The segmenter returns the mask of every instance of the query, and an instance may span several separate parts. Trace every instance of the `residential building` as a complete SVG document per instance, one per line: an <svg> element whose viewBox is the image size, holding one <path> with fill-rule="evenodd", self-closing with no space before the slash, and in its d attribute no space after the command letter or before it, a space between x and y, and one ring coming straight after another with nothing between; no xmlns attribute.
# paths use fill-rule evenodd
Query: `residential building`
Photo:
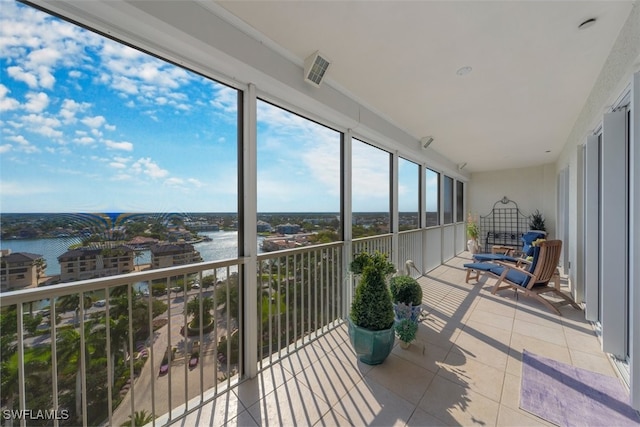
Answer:
<svg viewBox="0 0 640 427"><path fill-rule="evenodd" d="M129 273L134 270L134 264L135 252L133 248L125 245L121 245L113 248L96 248L86 247L69 250L58 257L61 272L60 277L60 282L68 282Z"/></svg>
<svg viewBox="0 0 640 427"><path fill-rule="evenodd" d="M300 225L287 223L288 224L281 224L276 226L276 230L278 234L295 234L299 233L301 229Z"/></svg>
<svg viewBox="0 0 640 427"><path fill-rule="evenodd" d="M0 257L0 291L8 291L38 286L39 280L45 276L46 263L42 255L23 252L12 252L9 250L2 250Z"/></svg>
<svg viewBox="0 0 640 427"><path fill-rule="evenodd" d="M192 244L186 243L161 243L150 246L152 269L164 268L168 267L184 265L194 263L201 262L202 259L199 253Z"/></svg>

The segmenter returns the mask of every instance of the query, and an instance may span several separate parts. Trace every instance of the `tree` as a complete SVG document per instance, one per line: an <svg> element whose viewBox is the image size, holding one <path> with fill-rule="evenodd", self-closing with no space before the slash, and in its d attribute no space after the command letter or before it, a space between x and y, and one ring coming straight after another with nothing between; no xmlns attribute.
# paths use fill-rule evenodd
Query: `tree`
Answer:
<svg viewBox="0 0 640 427"><path fill-rule="evenodd" d="M66 295L60 298L58 302L58 312L75 311L74 324L77 327L79 323L80 297L79 294L69 294L71 295ZM92 298L88 295L84 293L84 308L85 310L89 309L92 305Z"/></svg>
<svg viewBox="0 0 640 427"><path fill-rule="evenodd" d="M154 418L154 414L150 414L145 410L140 411L135 411L132 419L132 415L129 415L129 419L121 425L124 427L132 427L143 426L148 424L152 422Z"/></svg>
<svg viewBox="0 0 640 427"><path fill-rule="evenodd" d="M81 335L79 331L75 329L65 329L60 331L57 340L58 360L66 362L62 371L62 375L69 377L75 376L75 413L78 421L80 421L82 416L82 395L81 382L82 376L81 339ZM99 346L94 345L91 338L97 336L91 333L91 322L84 323L85 333L85 362L88 367L91 356Z"/></svg>
<svg viewBox="0 0 640 427"><path fill-rule="evenodd" d="M196 296L187 303L187 313L193 316L193 319L191 323L192 327L196 328L200 328L200 303L202 300L202 322L203 328L207 326L211 323L212 317L212 313L211 313L214 308L214 300L210 297L205 297L201 299L197 296Z"/></svg>

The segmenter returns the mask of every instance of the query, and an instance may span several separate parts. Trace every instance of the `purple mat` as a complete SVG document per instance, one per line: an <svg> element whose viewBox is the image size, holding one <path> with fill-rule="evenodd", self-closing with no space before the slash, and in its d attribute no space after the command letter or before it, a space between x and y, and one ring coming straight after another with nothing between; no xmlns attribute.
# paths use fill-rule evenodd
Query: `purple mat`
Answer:
<svg viewBox="0 0 640 427"><path fill-rule="evenodd" d="M521 385L520 408L545 420L563 427L578 426L640 426L640 414L629 405L629 395L618 379L572 366L550 359L535 355L525 350L523 354L522 381Z"/></svg>

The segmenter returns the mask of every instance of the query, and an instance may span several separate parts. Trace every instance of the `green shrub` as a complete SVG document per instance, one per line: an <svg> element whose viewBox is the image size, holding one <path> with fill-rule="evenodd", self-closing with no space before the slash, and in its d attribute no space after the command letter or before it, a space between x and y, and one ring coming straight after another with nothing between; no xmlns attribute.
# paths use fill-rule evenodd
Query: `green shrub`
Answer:
<svg viewBox="0 0 640 427"><path fill-rule="evenodd" d="M399 303L410 304L414 306L420 305L422 303L423 291L417 280L409 276L396 276L391 278L390 283L390 290L393 303Z"/></svg>
<svg viewBox="0 0 640 427"><path fill-rule="evenodd" d="M395 331L397 335L400 340L409 343L415 339L418 328L418 324L408 319L404 319L395 325Z"/></svg>
<svg viewBox="0 0 640 427"><path fill-rule="evenodd" d="M394 324L394 313L390 294L386 282L387 276L395 271L393 264L388 261L386 255L379 252L372 254L360 253L351 264L352 271L357 274L361 271L362 275L357 286L351 308L350 318L354 324L360 327L374 331L389 329Z"/></svg>

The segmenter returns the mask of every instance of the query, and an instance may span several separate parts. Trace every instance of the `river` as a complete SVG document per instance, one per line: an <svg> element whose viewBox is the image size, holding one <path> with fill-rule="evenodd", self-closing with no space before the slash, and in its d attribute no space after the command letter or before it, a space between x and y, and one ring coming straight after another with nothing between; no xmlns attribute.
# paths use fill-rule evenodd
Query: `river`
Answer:
<svg viewBox="0 0 640 427"><path fill-rule="evenodd" d="M68 250L69 246L81 243L81 238L77 237L64 237L60 238L32 239L1 240L0 243L0 249L9 249L13 252L26 252L41 255L45 258L47 264L46 273L47 276L52 276L60 274L60 266L57 258ZM202 236L210 237L211 241L205 241L194 244L194 248L199 251L204 261L213 261L232 258L237 258L238 252L238 231L211 231L198 233ZM144 250L139 258L135 259L136 264L147 264L151 262L150 250ZM257 244L259 253L262 253L261 243L264 238L259 235Z"/></svg>

